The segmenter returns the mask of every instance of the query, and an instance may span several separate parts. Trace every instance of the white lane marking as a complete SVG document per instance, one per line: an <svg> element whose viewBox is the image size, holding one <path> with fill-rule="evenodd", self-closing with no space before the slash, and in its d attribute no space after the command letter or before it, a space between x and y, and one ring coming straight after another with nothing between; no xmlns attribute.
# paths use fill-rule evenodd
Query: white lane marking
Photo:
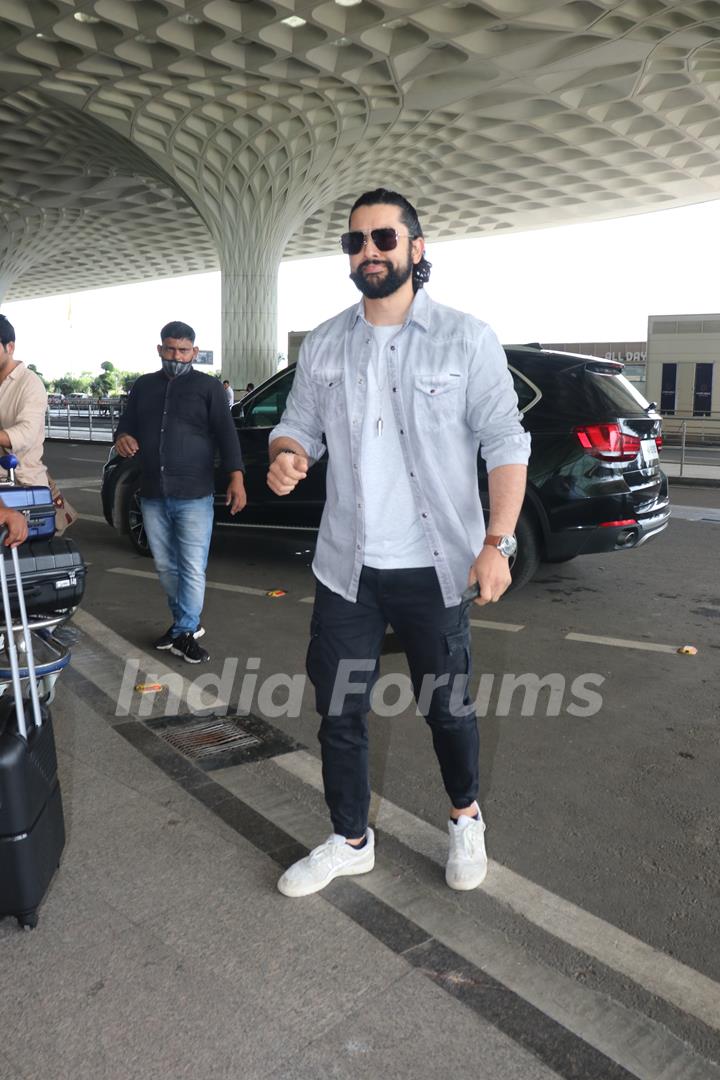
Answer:
<svg viewBox="0 0 720 1080"><path fill-rule="evenodd" d="M159 678L172 678L173 684L180 678L182 685L181 698L185 703L193 684L176 668L171 668L163 663L161 652L146 653L87 612L79 609L73 616L73 622L93 641L97 642L121 661L138 660L142 674L150 673ZM91 646L84 643L73 649L72 663L80 672L92 681L113 700L117 700L119 689L117 673L109 669L106 663L99 662L93 655ZM213 702L213 711L221 711L231 703L221 700L218 694L218 700ZM161 697L159 702L164 703L165 698Z"/></svg>
<svg viewBox="0 0 720 1080"><path fill-rule="evenodd" d="M655 1022L539 962L498 933L486 930L474 918L458 918L457 908L447 900L437 901L422 884L389 873L380 865L374 873L356 882L498 979L563 1026L646 1080L709 1080L720 1075L716 1068ZM679 1008L716 1028L720 1014L720 985L501 866L491 861L491 875L482 888L561 940L601 960L672 1002L679 999ZM444 832L376 795L378 824L442 866L447 844ZM182 678L186 695L189 681L141 651L87 612L77 611L75 621L85 633L123 661L134 654L152 670ZM267 819L282 818L278 823L305 843L312 843L318 819L289 796L280 802L262 785L264 804L258 808ZM73 665L114 698L117 692L117 673L112 687L106 658L92 649L92 643L82 643L74 652ZM322 791L321 764L305 750L274 758L273 762Z"/></svg>
<svg viewBox="0 0 720 1080"><path fill-rule="evenodd" d="M488 620L470 619L470 625L477 628L488 629L513 633L521 631L525 628L524 625L506 623Z"/></svg>
<svg viewBox="0 0 720 1080"><path fill-rule="evenodd" d="M100 494L100 487L99 485L95 487L86 487L78 489L79 490L85 492L96 494Z"/></svg>
<svg viewBox="0 0 720 1080"><path fill-rule="evenodd" d="M531 922L565 943L586 953L716 1030L720 1030L720 984L529 880L493 860L489 860L488 878L480 888ZM444 867L447 852L447 834L373 792L372 797L378 826ZM274 763L322 793L323 787L320 761L308 752L300 750L273 758Z"/></svg>
<svg viewBox="0 0 720 1080"><path fill-rule="evenodd" d="M720 509L702 507L679 505L672 504L671 509L671 516L680 519L690 521L720 522Z"/></svg>
<svg viewBox="0 0 720 1080"><path fill-rule="evenodd" d="M83 513L80 513L80 521L88 521L97 523L101 523L107 525L107 522L104 516L100 515L95 515Z"/></svg>
<svg viewBox="0 0 720 1080"><path fill-rule="evenodd" d="M68 457L67 460L86 463L91 463L101 465L103 465L107 459L107 453L102 458L82 457Z"/></svg>
<svg viewBox="0 0 720 1080"><path fill-rule="evenodd" d="M315 598L314 596L310 596L308 597L304 597L298 602L303 603L310 604L314 603Z"/></svg>
<svg viewBox="0 0 720 1080"><path fill-rule="evenodd" d="M622 648L665 653L677 654L678 647L676 646L658 643L646 642L595 635L589 635L577 633L569 633L565 635L565 640L569 640L588 643L599 644Z"/></svg>
<svg viewBox="0 0 720 1080"><path fill-rule="evenodd" d="M251 587L206 581L206 588L224 591L265 597L268 590L257 589ZM152 572L134 570L121 567L109 568L107 572L129 576L157 580L157 574Z"/></svg>
<svg viewBox="0 0 720 1080"><path fill-rule="evenodd" d="M80 477L72 477L60 479L56 479L56 484L61 490L65 489L80 488L98 482L98 477L97 473L93 475Z"/></svg>

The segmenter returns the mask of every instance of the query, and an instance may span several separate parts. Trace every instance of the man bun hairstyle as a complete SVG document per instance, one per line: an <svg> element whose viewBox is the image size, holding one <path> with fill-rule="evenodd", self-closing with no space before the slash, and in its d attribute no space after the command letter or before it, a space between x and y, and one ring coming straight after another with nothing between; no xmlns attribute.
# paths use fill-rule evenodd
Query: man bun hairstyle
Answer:
<svg viewBox="0 0 720 1080"><path fill-rule="evenodd" d="M9 343L13 343L16 341L14 328L5 315L0 314L0 343L4 349Z"/></svg>
<svg viewBox="0 0 720 1080"><path fill-rule="evenodd" d="M194 345L195 339L195 332L191 326L181 321L172 321L165 325L160 332L160 338L161 342L170 338L177 340L185 339L190 340Z"/></svg>
<svg viewBox="0 0 720 1080"><path fill-rule="evenodd" d="M401 221L407 227L411 239L419 238L424 236L417 212L412 204L402 194L383 188L379 188L363 194L357 199L350 210L348 221L359 207L386 204L397 206L401 209ZM413 266L412 279L413 291L417 292L429 279L432 264L423 255L420 261Z"/></svg>

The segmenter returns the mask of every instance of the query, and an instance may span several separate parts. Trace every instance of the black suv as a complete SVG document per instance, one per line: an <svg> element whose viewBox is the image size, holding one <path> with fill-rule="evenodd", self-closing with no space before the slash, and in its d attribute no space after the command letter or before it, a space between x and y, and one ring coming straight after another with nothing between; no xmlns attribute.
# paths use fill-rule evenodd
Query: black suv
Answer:
<svg viewBox="0 0 720 1080"><path fill-rule="evenodd" d="M546 351L539 346L507 346L506 352L526 427L533 437L527 491L517 528L518 552L512 570L515 589L530 580L542 561L560 563L584 554L635 548L667 527L670 514L667 479L658 463L662 443L660 415L622 374L622 364L593 357ZM225 506L225 477L217 471L215 521L217 526L317 531L325 497L326 454L291 495L279 498L267 489L268 433L280 420L296 371L291 365L266 381L232 408L246 466L247 508L233 519ZM104 469L102 489L103 511L108 522L128 535L136 550L149 554L138 497L140 460L121 458L112 450ZM483 504L487 510L487 476L481 456L478 457L478 482Z"/></svg>

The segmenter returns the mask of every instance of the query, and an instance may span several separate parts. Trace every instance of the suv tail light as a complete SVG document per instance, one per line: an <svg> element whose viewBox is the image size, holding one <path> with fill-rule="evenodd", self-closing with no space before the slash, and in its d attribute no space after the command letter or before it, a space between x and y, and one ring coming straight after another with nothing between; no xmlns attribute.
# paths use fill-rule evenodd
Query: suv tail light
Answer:
<svg viewBox="0 0 720 1080"><path fill-rule="evenodd" d="M658 452L662 451L663 445L663 438L662 434L658 434L655 438L655 440Z"/></svg>
<svg viewBox="0 0 720 1080"><path fill-rule="evenodd" d="M613 461L629 461L635 459L641 450L641 441L639 437L622 432L617 423L604 423L606 424L587 425L574 429L583 449L589 454L604 460Z"/></svg>

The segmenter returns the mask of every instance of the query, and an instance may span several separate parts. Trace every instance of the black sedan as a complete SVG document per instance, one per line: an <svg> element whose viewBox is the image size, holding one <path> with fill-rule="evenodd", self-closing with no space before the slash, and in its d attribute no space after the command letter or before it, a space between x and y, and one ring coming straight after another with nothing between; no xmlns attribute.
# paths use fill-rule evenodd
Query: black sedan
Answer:
<svg viewBox="0 0 720 1080"><path fill-rule="evenodd" d="M538 346L507 346L506 351L526 429L533 435L527 493L517 528L518 553L511 571L515 589L530 580L542 562L564 562L582 554L627 550L641 545L667 527L670 515L667 478L658 465L662 443L660 415L622 374L622 364L593 357L547 351ZM311 469L307 479L290 495L279 499L266 488L269 431L280 421L296 370L291 366L267 380L232 408L246 466L247 508L233 519L225 506L225 477L217 473L215 519L217 527L317 531L324 502L326 456ZM104 469L102 489L103 510L108 523L126 533L136 550L149 555L138 495L141 460L121 458L112 450ZM478 483L483 505L487 508L487 478L482 457L478 456Z"/></svg>

